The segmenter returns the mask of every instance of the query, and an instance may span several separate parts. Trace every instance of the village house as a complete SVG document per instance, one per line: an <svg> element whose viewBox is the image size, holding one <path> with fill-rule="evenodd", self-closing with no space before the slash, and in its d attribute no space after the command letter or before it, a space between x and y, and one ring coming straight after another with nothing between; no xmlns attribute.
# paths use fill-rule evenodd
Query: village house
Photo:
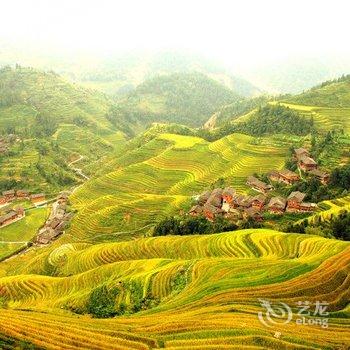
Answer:
<svg viewBox="0 0 350 350"><path fill-rule="evenodd" d="M204 205L207 201L209 198L211 194L211 192L210 191L206 191L204 192L199 196L198 200L198 204L200 205Z"/></svg>
<svg viewBox="0 0 350 350"><path fill-rule="evenodd" d="M317 164L313 158L306 156L302 156L298 161L298 167L302 170L306 172L308 172L312 170L317 169Z"/></svg>
<svg viewBox="0 0 350 350"><path fill-rule="evenodd" d="M330 179L330 174L319 169L314 169L309 172L309 174L316 177L323 185L327 185L329 183Z"/></svg>
<svg viewBox="0 0 350 350"><path fill-rule="evenodd" d="M46 201L46 198L44 193L37 193L39 194L34 194L30 196L30 198L31 202L35 205L39 205Z"/></svg>
<svg viewBox="0 0 350 350"><path fill-rule="evenodd" d="M290 194L287 199L287 209L285 209L289 212L296 212L300 211L300 205L303 201L304 197L305 199L306 194L303 193L298 191L295 191Z"/></svg>
<svg viewBox="0 0 350 350"><path fill-rule="evenodd" d="M233 208L237 208L241 209L248 208L251 206L251 197L237 194L238 195L235 195L231 204L232 209Z"/></svg>
<svg viewBox="0 0 350 350"><path fill-rule="evenodd" d="M317 168L317 164L314 159L310 157L310 154L308 150L304 148L299 148L294 150L294 157L298 164L298 167L302 170L306 172L313 170Z"/></svg>
<svg viewBox="0 0 350 350"><path fill-rule="evenodd" d="M0 217L0 228L3 227L4 227L21 219L21 218L25 217L25 213L24 209L20 207L21 208L17 208L10 211L4 215Z"/></svg>
<svg viewBox="0 0 350 350"><path fill-rule="evenodd" d="M228 187L226 188L225 188L222 194L222 210L226 211L224 212L229 212L233 199L236 194L235 190L232 188Z"/></svg>
<svg viewBox="0 0 350 350"><path fill-rule="evenodd" d="M29 198L30 194L29 195L29 191L25 190L18 190L17 189L16 194L17 199L24 199Z"/></svg>
<svg viewBox="0 0 350 350"><path fill-rule="evenodd" d="M209 221L213 221L215 217L219 214L223 213L223 211L222 209L208 203L204 205L203 210L205 216Z"/></svg>
<svg viewBox="0 0 350 350"><path fill-rule="evenodd" d="M297 148L299 149L294 149L294 158L295 160L299 160L302 157L306 157L304 156L309 157L310 155L310 154L308 150L304 148Z"/></svg>
<svg viewBox="0 0 350 350"><path fill-rule="evenodd" d="M206 204L211 205L215 207L220 208L222 207L222 198L223 190L220 188L215 188L211 193L206 203Z"/></svg>
<svg viewBox="0 0 350 350"><path fill-rule="evenodd" d="M299 175L287 169L283 169L283 170L271 172L269 176L270 180L273 181L284 183L288 185L290 185L294 183L299 181L300 179Z"/></svg>
<svg viewBox="0 0 350 350"><path fill-rule="evenodd" d="M314 211L317 207L316 203L313 203L304 202L300 203L300 212L309 212Z"/></svg>
<svg viewBox="0 0 350 350"><path fill-rule="evenodd" d="M272 186L265 183L253 176L249 176L247 179L247 180L246 184L252 188L253 189L264 194L272 190Z"/></svg>
<svg viewBox="0 0 350 350"><path fill-rule="evenodd" d="M255 208L251 207L244 210L243 215L245 219L251 218L256 221L262 221L263 219L262 215L260 211L261 210L259 210Z"/></svg>
<svg viewBox="0 0 350 350"><path fill-rule="evenodd" d="M224 217L228 219L233 221L237 221L241 219L242 219L242 212L237 209L230 208L228 212L224 214Z"/></svg>
<svg viewBox="0 0 350 350"><path fill-rule="evenodd" d="M268 209L270 213L275 214L283 214L285 210L287 201L286 200L285 198L281 197L277 196L279 197L272 197L269 202L268 205Z"/></svg>
<svg viewBox="0 0 350 350"><path fill-rule="evenodd" d="M5 196L1 196L0 199L0 205L3 205L7 203L7 200Z"/></svg>
<svg viewBox="0 0 350 350"><path fill-rule="evenodd" d="M264 194L260 194L255 196L250 200L251 207L257 210L261 211L263 208L266 202L266 196L262 195Z"/></svg>
<svg viewBox="0 0 350 350"><path fill-rule="evenodd" d="M6 199L7 202L13 201L15 198L15 190L9 190L2 192L2 194Z"/></svg>
<svg viewBox="0 0 350 350"><path fill-rule="evenodd" d="M194 217L195 217L199 216L203 214L203 207L199 205L195 205L190 209L189 214L190 215Z"/></svg>

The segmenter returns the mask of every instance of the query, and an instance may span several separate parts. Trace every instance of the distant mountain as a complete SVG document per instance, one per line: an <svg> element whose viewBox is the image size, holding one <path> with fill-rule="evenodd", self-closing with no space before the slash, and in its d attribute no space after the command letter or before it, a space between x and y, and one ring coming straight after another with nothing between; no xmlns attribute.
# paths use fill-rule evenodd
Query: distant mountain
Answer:
<svg viewBox="0 0 350 350"><path fill-rule="evenodd" d="M201 73L176 73L150 78L140 85L124 99L119 102L115 112L115 118L118 119L128 118L130 120L138 120L150 123L155 121L162 122L171 122L183 124L194 127L201 126L213 112L225 105L238 100L239 96L223 85Z"/></svg>
<svg viewBox="0 0 350 350"><path fill-rule="evenodd" d="M295 58L284 61L271 64L263 65L255 69L247 71L242 75L256 86L270 93L278 94L283 93L289 93L296 94L308 89L327 80L336 78L344 74L350 74L350 57L317 57L315 58Z"/></svg>
<svg viewBox="0 0 350 350"><path fill-rule="evenodd" d="M325 82L301 94L288 98L287 101L290 102L305 105L328 107L334 107L339 108L343 107L350 108L350 74L337 79Z"/></svg>
<svg viewBox="0 0 350 350"><path fill-rule="evenodd" d="M261 94L262 91L243 78L236 77L218 63L207 60L199 56L182 54L175 52L162 52L157 54L138 53L118 56L110 59L101 61L98 65L84 70L75 75L75 79L88 86L91 86L112 95L121 94L128 92L146 80L156 76L177 73L183 73L198 72L204 74L229 88L238 95L245 96L255 96Z"/></svg>

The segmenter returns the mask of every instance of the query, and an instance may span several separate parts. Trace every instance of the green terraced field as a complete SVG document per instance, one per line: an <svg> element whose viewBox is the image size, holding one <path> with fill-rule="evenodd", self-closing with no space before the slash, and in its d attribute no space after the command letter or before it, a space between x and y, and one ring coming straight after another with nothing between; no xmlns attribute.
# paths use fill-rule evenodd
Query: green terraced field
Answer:
<svg viewBox="0 0 350 350"><path fill-rule="evenodd" d="M321 130L326 130L326 131L335 129L338 130L342 130L346 133L350 133L350 108L332 108L312 106L306 106L288 103L281 103L282 105L287 106L300 112L308 116L312 116L314 119L316 127Z"/></svg>
<svg viewBox="0 0 350 350"><path fill-rule="evenodd" d="M51 250L49 256L39 258L56 270L56 278L45 273L0 277L0 288L3 299L7 301L7 309L0 309L1 332L5 338L22 339L38 347L49 349L155 349L159 348L183 350L196 349L278 349L328 350L341 348L349 344L349 283L350 248L349 243L305 235L279 233L271 230L247 230L203 236L174 236L137 239L133 241L92 245L70 243ZM123 305L122 314L113 318L99 319L73 314L69 311L85 312L92 290L101 286L118 290L115 300L116 310ZM318 326L295 324L298 300L307 300L314 304L317 300L327 301L330 313L329 326L326 330ZM291 306L295 313L291 321L285 324L279 323L270 328L260 323L257 314L263 310L258 299L284 302ZM138 313L132 310L141 302L142 307ZM148 300L152 304L144 304Z"/></svg>
<svg viewBox="0 0 350 350"><path fill-rule="evenodd" d="M256 139L246 135L237 134L231 135L212 143L207 142L201 138L169 134L162 134L147 143L106 164L104 169L105 173L80 187L71 198L73 206L79 211L73 220L71 227L68 233L77 240L94 239L98 237L106 239L112 234L118 237L126 232L146 233L155 222L164 216L176 213L184 206L189 205L191 197L210 187L212 183L221 178L238 190L244 192L249 190L245 184L247 176L256 173L264 173L270 170L282 168L286 156L289 143L281 137Z"/></svg>

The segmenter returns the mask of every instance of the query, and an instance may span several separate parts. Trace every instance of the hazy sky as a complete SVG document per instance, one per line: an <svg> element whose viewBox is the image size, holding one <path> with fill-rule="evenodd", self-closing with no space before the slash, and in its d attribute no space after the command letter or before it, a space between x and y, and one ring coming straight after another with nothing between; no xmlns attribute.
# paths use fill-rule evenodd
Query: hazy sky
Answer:
<svg viewBox="0 0 350 350"><path fill-rule="evenodd" d="M228 64L249 65L259 62L267 62L297 55L307 56L327 53L338 54L350 53L349 25L350 2L337 0L328 1L300 0L243 0L233 1L215 0L211 1L181 0L127 0L123 1L101 0L5 0L1 2L0 37L12 43L23 42L74 50L79 49L100 53L138 49L186 49L218 58Z"/></svg>

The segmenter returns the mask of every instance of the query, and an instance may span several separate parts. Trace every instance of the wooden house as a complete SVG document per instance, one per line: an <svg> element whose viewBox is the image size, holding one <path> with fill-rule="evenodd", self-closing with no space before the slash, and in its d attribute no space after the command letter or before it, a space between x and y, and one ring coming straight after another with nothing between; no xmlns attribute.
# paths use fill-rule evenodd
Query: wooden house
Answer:
<svg viewBox="0 0 350 350"><path fill-rule="evenodd" d="M18 199L22 199L29 198L29 195L30 197L29 191L25 190L17 190L16 192L16 196Z"/></svg>
<svg viewBox="0 0 350 350"><path fill-rule="evenodd" d="M308 157L310 156L310 154L308 150L304 148L297 148L299 149L294 149L294 158L297 160L301 159L300 158L305 156Z"/></svg>
<svg viewBox="0 0 350 350"><path fill-rule="evenodd" d="M7 202L14 200L16 198L15 195L15 190L8 190L3 192L2 191L2 195L6 198Z"/></svg>
<svg viewBox="0 0 350 350"><path fill-rule="evenodd" d="M30 196L30 198L31 202L35 205L42 203L46 201L46 198L44 193L37 193L39 194L34 194Z"/></svg>
<svg viewBox="0 0 350 350"><path fill-rule="evenodd" d="M264 194L272 190L272 186L261 181L255 177L253 176L249 176L247 179L247 180L246 184L249 186L253 189Z"/></svg>
<svg viewBox="0 0 350 350"><path fill-rule="evenodd" d="M278 172L279 176L279 182L282 182L288 185L290 185L294 183L299 181L300 179L299 175L294 172L287 169L283 169Z"/></svg>
<svg viewBox="0 0 350 350"><path fill-rule="evenodd" d="M199 216L203 214L203 207L199 205L196 205L194 206L190 209L189 214L190 215L194 217L195 217Z"/></svg>
<svg viewBox="0 0 350 350"><path fill-rule="evenodd" d="M220 188L215 188L211 193L206 203L206 204L214 206L218 208L221 208L222 206L222 196L223 190Z"/></svg>
<svg viewBox="0 0 350 350"><path fill-rule="evenodd" d="M314 169L310 171L309 174L315 176L322 184L327 185L329 183L330 179L330 174L321 170L317 169Z"/></svg>
<svg viewBox="0 0 350 350"><path fill-rule="evenodd" d="M198 204L200 205L204 205L207 201L209 198L211 194L211 192L210 191L206 191L202 193L198 198Z"/></svg>
<svg viewBox="0 0 350 350"><path fill-rule="evenodd" d="M236 194L238 195L235 195L231 204L231 207L234 208L240 208L242 209L247 208L251 206L251 202L252 198L248 196L240 195Z"/></svg>
<svg viewBox="0 0 350 350"><path fill-rule="evenodd" d="M268 173L268 177L271 181L278 182L280 181L280 175L278 171L272 170L274 171L272 171Z"/></svg>
<svg viewBox="0 0 350 350"><path fill-rule="evenodd" d="M262 195L264 194L260 194L255 196L250 200L251 207L257 210L261 211L263 208L266 202L266 196Z"/></svg>
<svg viewBox="0 0 350 350"><path fill-rule="evenodd" d="M300 211L300 205L303 201L304 197L305 199L306 194L303 193L298 191L295 191L290 194L287 199L287 211L290 212L296 212Z"/></svg>
<svg viewBox="0 0 350 350"><path fill-rule="evenodd" d="M300 169L306 172L308 172L312 170L317 169L317 164L315 161L315 160L308 156L302 156L298 161L298 165Z"/></svg>
<svg viewBox="0 0 350 350"><path fill-rule="evenodd" d="M203 208L203 211L205 216L209 221L213 221L217 215L222 213L223 212L222 209L219 208L215 206L210 204L206 204Z"/></svg>
<svg viewBox="0 0 350 350"><path fill-rule="evenodd" d="M302 212L310 212L314 211L317 207L317 204L315 203L311 203L303 202L301 203L300 204L300 209L298 209Z"/></svg>
<svg viewBox="0 0 350 350"><path fill-rule="evenodd" d="M268 204L268 209L270 213L275 214L283 214L285 210L287 201L286 200L285 198L281 197L275 197L271 198Z"/></svg>
<svg viewBox="0 0 350 350"><path fill-rule="evenodd" d="M243 215L245 219L251 218L256 221L262 221L263 219L262 215L260 211L252 207L248 208L246 208L243 213Z"/></svg>
<svg viewBox="0 0 350 350"><path fill-rule="evenodd" d="M25 216L25 212L23 208L17 208L8 212L4 215L0 217L0 227L3 227L8 225L24 217Z"/></svg>
<svg viewBox="0 0 350 350"><path fill-rule="evenodd" d="M223 202L228 203L232 203L233 199L234 195L235 197L236 192L233 188L229 187L228 187L223 190L222 195Z"/></svg>

